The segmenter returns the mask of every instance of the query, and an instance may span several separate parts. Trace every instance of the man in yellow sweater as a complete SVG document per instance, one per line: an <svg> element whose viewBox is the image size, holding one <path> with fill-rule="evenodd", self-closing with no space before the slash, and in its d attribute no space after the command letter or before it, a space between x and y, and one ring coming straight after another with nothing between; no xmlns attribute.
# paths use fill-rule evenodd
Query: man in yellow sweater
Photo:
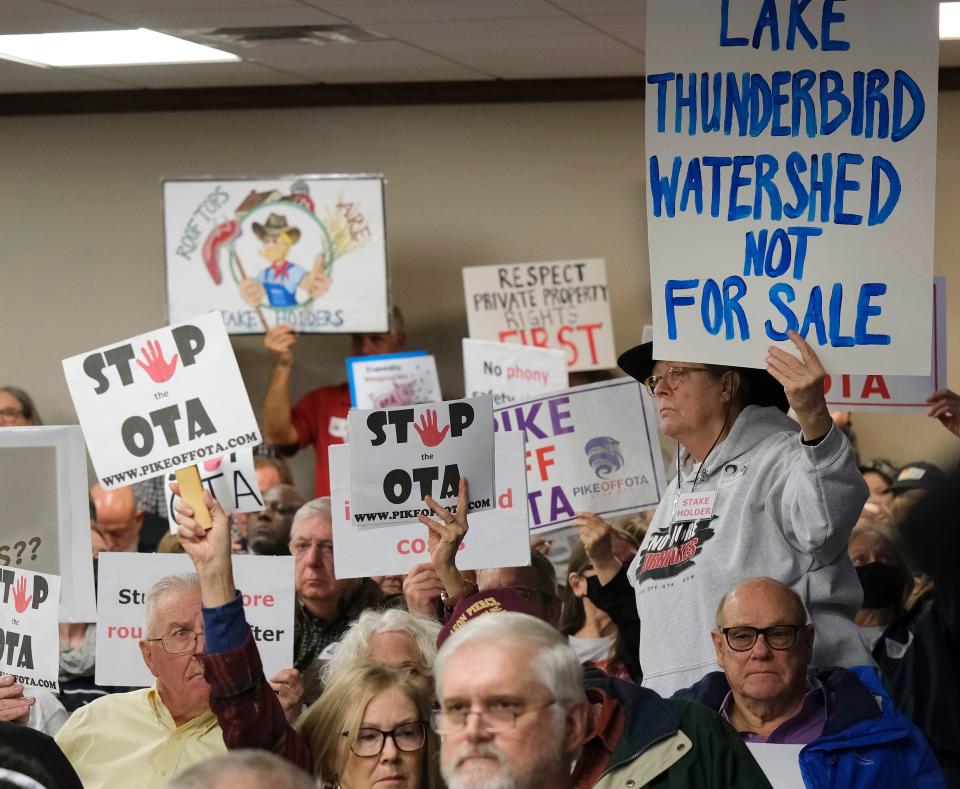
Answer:
<svg viewBox="0 0 960 789"><path fill-rule="evenodd" d="M176 775L193 764L226 752L221 730L209 706L209 688L197 655L203 652L204 644L199 582L195 575L167 576L153 586L146 597L145 639L140 641L141 655L157 682L150 688L105 696L77 710L57 734L56 740L80 777L86 789L114 789L120 786L130 789L151 789L163 787Z"/></svg>

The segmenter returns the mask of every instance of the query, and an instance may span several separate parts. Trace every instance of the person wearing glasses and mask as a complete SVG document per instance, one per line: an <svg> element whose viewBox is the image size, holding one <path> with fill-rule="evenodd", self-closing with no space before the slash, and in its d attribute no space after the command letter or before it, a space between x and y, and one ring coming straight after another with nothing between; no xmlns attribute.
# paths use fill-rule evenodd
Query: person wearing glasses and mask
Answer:
<svg viewBox="0 0 960 789"><path fill-rule="evenodd" d="M862 602L859 581L846 552L847 541L869 493L848 440L832 421L823 394L824 371L810 345L793 331L790 336L801 358L773 346L768 351L766 371L653 359L651 342L634 348L620 356L619 367L642 383L657 405L662 433L678 442L677 473L665 492L639 551L624 578L620 567L595 567L599 575L632 585L640 618L640 661L646 686L665 696L693 683L717 665L709 642L703 638L723 591L739 581L764 573L784 582L801 596L818 630L813 665L848 666L872 663L852 621ZM796 421L786 415L791 407Z"/></svg>
<svg viewBox="0 0 960 789"><path fill-rule="evenodd" d="M868 788L945 786L942 772L924 735L906 718L897 712L874 667L824 667L810 672L816 632L799 595L788 586L769 578L752 578L738 585L722 598L716 614L716 624L710 633L720 671L711 673L690 688L678 692L675 697L697 701L719 712L751 747L761 765L765 764L763 743L802 746L790 770L808 787L845 789L852 786Z"/></svg>
<svg viewBox="0 0 960 789"><path fill-rule="evenodd" d="M160 579L147 593L144 632L140 647L145 663L156 679L154 687L104 696L75 711L54 738L75 769L86 789L125 787L132 789L163 787L177 774L195 763L226 753L221 727L210 708L209 689L199 657L204 652L204 631L201 616L201 589L196 575L175 575Z"/></svg>

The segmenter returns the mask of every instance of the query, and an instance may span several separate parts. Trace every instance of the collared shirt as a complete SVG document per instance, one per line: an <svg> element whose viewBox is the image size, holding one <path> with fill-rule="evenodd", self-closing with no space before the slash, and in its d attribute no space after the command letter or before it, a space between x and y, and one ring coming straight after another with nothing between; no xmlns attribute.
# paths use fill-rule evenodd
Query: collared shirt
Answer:
<svg viewBox="0 0 960 789"><path fill-rule="evenodd" d="M155 687L103 697L77 710L54 738L79 775L85 789L161 789L177 774L200 761L226 753L221 730L212 711L207 711L178 727L160 697Z"/></svg>
<svg viewBox="0 0 960 789"><path fill-rule="evenodd" d="M809 744L821 736L826 725L829 701L827 690L817 678L806 677L807 691L804 696L800 710L797 714L782 723L766 738L756 732L740 731L740 736L745 742L756 743L795 744ZM721 715L729 724L735 703L731 690L725 697L720 709Z"/></svg>
<svg viewBox="0 0 960 789"><path fill-rule="evenodd" d="M601 690L591 688L586 691L588 700L595 712L589 737L582 747L581 755L574 768L573 779L576 789L589 789L595 785L609 765L610 759L622 735L625 724L625 714L621 705ZM597 704L601 708L596 711Z"/></svg>

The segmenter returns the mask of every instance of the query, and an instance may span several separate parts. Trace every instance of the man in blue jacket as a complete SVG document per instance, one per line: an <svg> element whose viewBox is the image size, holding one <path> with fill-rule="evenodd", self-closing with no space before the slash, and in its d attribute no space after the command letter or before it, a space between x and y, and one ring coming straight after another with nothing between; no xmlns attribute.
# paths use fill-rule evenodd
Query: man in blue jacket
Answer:
<svg viewBox="0 0 960 789"><path fill-rule="evenodd" d="M802 745L797 767L806 787L878 787L945 787L942 772L924 736L912 723L896 711L873 667L829 668L811 672L807 670L812 656L814 633L800 597L786 585L769 578L753 578L740 584L722 598L711 635L721 672L712 672L692 687L678 692L675 696L696 700L719 712L753 748L762 765L762 743Z"/></svg>

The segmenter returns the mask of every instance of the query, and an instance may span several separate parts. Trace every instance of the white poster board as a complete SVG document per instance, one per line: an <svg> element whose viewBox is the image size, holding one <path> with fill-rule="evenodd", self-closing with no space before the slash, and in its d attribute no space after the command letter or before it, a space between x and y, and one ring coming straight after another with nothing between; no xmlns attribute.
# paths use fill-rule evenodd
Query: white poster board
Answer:
<svg viewBox="0 0 960 789"><path fill-rule="evenodd" d="M382 175L291 175L254 179L166 180L163 185L165 252L169 322L176 323L208 310L220 310L230 334L257 334L265 331L257 309L269 326L289 325L299 332L332 333L377 332L388 331L388 292Z"/></svg>
<svg viewBox="0 0 960 789"><path fill-rule="evenodd" d="M805 789L806 785L803 779L799 762L799 755L804 746L803 744L755 743L747 742L747 747L773 787L777 789Z"/></svg>
<svg viewBox="0 0 960 789"><path fill-rule="evenodd" d="M64 372L95 469L104 488L111 489L153 477L169 470L190 466L241 447L259 445L261 437L228 336L219 313L208 314L63 360Z"/></svg>
<svg viewBox="0 0 960 789"><path fill-rule="evenodd" d="M346 358L347 375L353 408L374 409L441 401L442 397L435 358L423 350L359 357Z"/></svg>
<svg viewBox="0 0 960 789"><path fill-rule="evenodd" d="M341 578L406 574L417 564L430 561L426 527L419 523L406 524L387 529L360 530L351 523L349 512L350 503L349 448L343 444L329 447L335 576ZM497 436L495 441L496 487L496 509L469 514L469 530L457 556L457 567L462 570L496 567L526 566L530 563L529 533L526 500L526 475L523 451L523 436L519 433L505 433Z"/></svg>
<svg viewBox="0 0 960 789"><path fill-rule="evenodd" d="M828 375L825 381L825 392L828 406L831 410L876 412L927 413L931 406L924 401L933 393L947 386L946 311L946 280L938 276L933 282L933 327L931 373L926 376L886 376L881 374L867 375Z"/></svg>
<svg viewBox="0 0 960 789"><path fill-rule="evenodd" d="M630 378L573 388L495 409L497 434L516 431L525 435L528 499L531 531L547 532L569 527L577 512L588 511L605 517L656 508L666 484L660 450L657 419L652 399L642 393L640 384Z"/></svg>
<svg viewBox="0 0 960 789"><path fill-rule="evenodd" d="M488 394L492 396L495 407L531 397L567 388L569 384L565 354L558 350L506 343L493 342L463 338L462 343L465 389L465 396L472 397Z"/></svg>
<svg viewBox="0 0 960 789"><path fill-rule="evenodd" d="M139 639L151 636L144 629L145 597L150 588L164 576L196 572L191 561L185 554L147 554L104 552L99 556L97 633L95 682L99 685L145 687L155 682L141 657ZM233 556L233 567L236 585L243 596L244 613L253 633L267 677L293 665L294 579L294 559L289 556L241 556Z"/></svg>
<svg viewBox="0 0 960 789"><path fill-rule="evenodd" d="M616 363L605 263L601 258L564 261L463 267L463 278L470 338L560 349L566 353L569 371L577 371L614 368Z"/></svg>
<svg viewBox="0 0 960 789"><path fill-rule="evenodd" d="M58 606L60 598L60 577L18 568L6 567L0 570L0 674L12 674L25 688L25 695L30 696L32 688L43 688L59 693L58 671L59 665Z"/></svg>
<svg viewBox="0 0 960 789"><path fill-rule="evenodd" d="M227 514L262 511L264 507L262 496L256 477L253 459L253 451L251 447L243 447L225 455L201 461L198 466L202 486L219 502ZM175 482L175 473L170 473L167 478L166 497L168 522L171 533L176 533L178 526L174 517L175 513L174 506L179 499L169 488L169 483Z"/></svg>
<svg viewBox="0 0 960 789"><path fill-rule="evenodd" d="M494 508L494 447L492 398L482 397L388 409L366 410L352 409L348 416L351 518L357 529L389 527L400 523L416 522L419 514L433 514L422 501L429 494L441 505L455 510L460 477L466 477L469 483L469 512L477 512Z"/></svg>
<svg viewBox="0 0 960 789"><path fill-rule="evenodd" d="M929 283L932 278L937 145L938 5L935 0L848 2L649 0L646 7L646 197L656 358L764 368L767 348L773 343L793 350L786 331L796 329L810 341L827 371L872 374L928 375L931 352L927 327L930 313Z"/></svg>
<svg viewBox="0 0 960 789"><path fill-rule="evenodd" d="M80 426L3 427L0 432L0 565L59 576L64 595L59 615L64 622L94 622L96 616L87 478L86 454Z"/></svg>

